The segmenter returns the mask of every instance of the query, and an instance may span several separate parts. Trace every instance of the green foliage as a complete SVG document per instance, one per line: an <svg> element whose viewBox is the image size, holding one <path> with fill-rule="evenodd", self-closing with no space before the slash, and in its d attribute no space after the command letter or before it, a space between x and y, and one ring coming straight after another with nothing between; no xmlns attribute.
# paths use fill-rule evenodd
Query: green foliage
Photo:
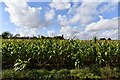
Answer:
<svg viewBox="0 0 120 80"><path fill-rule="evenodd" d="M15 62L14 67L15 71L19 71L18 70L20 71L25 69L30 65L29 60L31 59L26 60L28 61L23 61L19 59L17 59L16 64Z"/></svg>
<svg viewBox="0 0 120 80"><path fill-rule="evenodd" d="M89 68L85 68L83 69L74 69L70 71L71 74L80 78L84 78L82 79L87 78L100 78L98 75L94 74L92 72L91 73Z"/></svg>
<svg viewBox="0 0 120 80"><path fill-rule="evenodd" d="M50 77L50 75L48 71L46 70L33 70L28 72L28 77L33 79L37 79L44 80L42 79L48 80Z"/></svg>
<svg viewBox="0 0 120 80"><path fill-rule="evenodd" d="M100 68L101 73L100 71L101 75L101 77L104 78L119 78L120 76L120 72L119 74L120 70L117 68L111 68L108 66L107 66L103 68Z"/></svg>
<svg viewBox="0 0 120 80"><path fill-rule="evenodd" d="M14 69L4 70L3 69L3 74L2 76L3 80L11 80L12 77L12 80L16 80L16 78L19 78L19 80L22 80L20 79L25 80L82 80L80 79L84 80L84 79L86 80L87 78L90 79L94 79L98 80L101 79L99 80L104 79L108 79L112 80L111 79L115 80L120 77L120 70L116 67L117 68L106 67L102 68L97 68L100 70L99 74L101 75L98 75L93 72L92 72L91 68L74 69L70 70L66 69L56 70L49 71L45 69L35 70L29 70L15 71ZM9 79L6 79L7 78Z"/></svg>
<svg viewBox="0 0 120 80"><path fill-rule="evenodd" d="M102 41L98 41L95 37L94 41L89 41L71 40L64 40L46 39L27 40L21 39L15 39L17 40L11 39L4 39L2 42L2 65L3 69L11 68L15 68L16 70L33 69L39 69L44 68L49 70L56 69L60 69L65 68L69 69L76 68L80 68L95 65L104 67L105 66L116 66L114 67L120 66L120 52L119 47L120 49L119 43L116 41L106 41L108 40Z"/></svg>
<svg viewBox="0 0 120 80"><path fill-rule="evenodd" d="M55 73L53 77L57 79L58 80L62 80L60 79L67 80L66 77L69 76L70 76L70 74L69 70L65 69L64 69L57 71L56 74Z"/></svg>
<svg viewBox="0 0 120 80"><path fill-rule="evenodd" d="M12 37L12 34L9 32L6 31L2 33L2 37L3 39L7 39L8 37Z"/></svg>

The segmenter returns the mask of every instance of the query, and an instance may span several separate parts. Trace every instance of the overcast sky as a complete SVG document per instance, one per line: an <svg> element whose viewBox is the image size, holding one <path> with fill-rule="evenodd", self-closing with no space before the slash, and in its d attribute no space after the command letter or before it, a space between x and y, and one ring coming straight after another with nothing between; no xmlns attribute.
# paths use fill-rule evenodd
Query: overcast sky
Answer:
<svg viewBox="0 0 120 80"><path fill-rule="evenodd" d="M7 0L3 2L0 2L0 7L2 7L2 13L0 13L0 16L2 16L2 20L1 18L0 21L2 21L2 23L0 23L0 26L2 26L2 30L0 27L0 33L2 33L4 31L8 31L14 34L20 33L19 34L22 36L45 35L43 36L56 36L61 35L63 34L65 38L71 38L86 39L90 39L95 36L99 37L97 38L103 37L107 38L118 39L118 2L95 2L95 0L91 2L87 2L86 0L81 1L81 2L76 0L74 3L72 0L67 0L64 2L61 1L63 0L55 0L47 2L27 2L27 0L13 0L7 1Z"/></svg>

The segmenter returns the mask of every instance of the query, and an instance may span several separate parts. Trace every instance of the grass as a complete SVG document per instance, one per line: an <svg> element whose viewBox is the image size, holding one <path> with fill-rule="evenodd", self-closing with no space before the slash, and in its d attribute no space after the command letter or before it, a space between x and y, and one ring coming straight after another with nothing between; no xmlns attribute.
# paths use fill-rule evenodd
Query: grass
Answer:
<svg viewBox="0 0 120 80"><path fill-rule="evenodd" d="M69 70L67 69L53 70L49 71L45 69L34 70L30 70L16 71L13 69L3 70L3 72L2 76L3 80L6 79L10 79L10 78L14 79L16 78L23 79L27 78L28 79L39 80L37 79L42 80L40 79L45 80L76 80L89 78L90 79L94 79L92 78L99 79L104 78L109 79L107 78L114 79L119 78L120 76L120 69L116 67L117 68L104 67L102 68L95 69L97 70L95 72L94 68L89 68L77 69L73 69ZM97 72L99 73L96 73Z"/></svg>

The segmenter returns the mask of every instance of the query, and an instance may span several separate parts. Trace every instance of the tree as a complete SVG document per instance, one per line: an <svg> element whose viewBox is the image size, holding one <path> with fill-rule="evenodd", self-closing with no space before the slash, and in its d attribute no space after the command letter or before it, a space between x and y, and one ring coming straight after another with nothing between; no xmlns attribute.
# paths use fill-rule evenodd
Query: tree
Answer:
<svg viewBox="0 0 120 80"><path fill-rule="evenodd" d="M64 38L63 33L62 35L63 40Z"/></svg>
<svg viewBox="0 0 120 80"><path fill-rule="evenodd" d="M93 40L96 44L97 39L96 35L94 38L93 36Z"/></svg>
<svg viewBox="0 0 120 80"><path fill-rule="evenodd" d="M18 38L20 37L20 34L17 34L13 37Z"/></svg>
<svg viewBox="0 0 120 80"><path fill-rule="evenodd" d="M41 39L45 39L45 38L42 34Z"/></svg>
<svg viewBox="0 0 120 80"><path fill-rule="evenodd" d="M38 38L42 37L40 36L42 35L38 35Z"/></svg>
<svg viewBox="0 0 120 80"><path fill-rule="evenodd" d="M0 35L0 40L2 37L2 35Z"/></svg>
<svg viewBox="0 0 120 80"><path fill-rule="evenodd" d="M108 40L111 40L111 38L108 38Z"/></svg>
<svg viewBox="0 0 120 80"><path fill-rule="evenodd" d="M37 39L37 37L35 36L31 37L34 39Z"/></svg>
<svg viewBox="0 0 120 80"><path fill-rule="evenodd" d="M100 40L107 40L104 38L100 38Z"/></svg>
<svg viewBox="0 0 120 80"><path fill-rule="evenodd" d="M6 38L12 37L12 34L9 32L6 31L2 33L2 38L4 39L8 39Z"/></svg>

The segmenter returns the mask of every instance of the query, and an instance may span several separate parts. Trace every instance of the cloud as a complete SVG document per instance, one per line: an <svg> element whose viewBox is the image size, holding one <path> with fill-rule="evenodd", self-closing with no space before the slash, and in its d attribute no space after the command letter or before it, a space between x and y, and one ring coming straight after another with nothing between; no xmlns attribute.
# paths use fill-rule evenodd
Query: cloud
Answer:
<svg viewBox="0 0 120 80"><path fill-rule="evenodd" d="M36 33L37 29L38 28L31 28L23 27L25 28L21 27L20 28L16 28L16 33L17 31L20 35L21 36L37 36L37 31Z"/></svg>
<svg viewBox="0 0 120 80"><path fill-rule="evenodd" d="M40 10L42 10L42 7L37 8Z"/></svg>
<svg viewBox="0 0 120 80"><path fill-rule="evenodd" d="M118 39L118 29L111 30L99 31L101 32L97 31L94 31L90 32L78 29L80 28L78 27L67 26L65 27L61 27L60 34L61 36L63 34L65 39L77 39L86 40L93 39L93 37L97 36L98 39L101 38L105 37L106 39L109 38L114 39Z"/></svg>
<svg viewBox="0 0 120 80"><path fill-rule="evenodd" d="M109 12L113 11L117 8L118 4L118 2L109 2L103 5L103 6L99 8L99 13Z"/></svg>
<svg viewBox="0 0 120 80"><path fill-rule="evenodd" d="M108 30L117 29L118 27L118 18L116 17L112 19L104 19L104 18L100 16L101 20L100 18L100 21L91 23L92 24L86 25L88 26L84 29L87 31L95 31Z"/></svg>
<svg viewBox="0 0 120 80"><path fill-rule="evenodd" d="M107 31L106 31L101 34L100 37L110 38L114 39L118 39L118 29L113 30Z"/></svg>
<svg viewBox="0 0 120 80"><path fill-rule="evenodd" d="M65 36L65 38L71 38L76 37L80 39L88 39L93 37L97 35L99 37L103 35L104 36L114 36L115 32L113 31L109 31L107 30L112 30L117 28L119 26L115 26L117 25L117 18L109 19L104 19L103 16L99 16L99 14L103 14L102 13L114 11L116 8L116 4L114 3L108 3L101 6L102 2L86 2L87 0L79 4L77 3L73 3L72 6L69 2L69 0L59 0L59 1L54 0L49 4L50 8L50 10L44 12L46 12L45 14L41 14L41 10L43 10L40 6L39 8L31 7L27 4L27 0L19 0L21 1L16 0L12 0L10 1L5 1L6 7L7 5L6 11L9 13L11 22L18 26L17 31L20 32L21 35L32 35L37 34L36 30L43 28L45 28L52 24L53 20L55 23L57 20L61 27L60 34L64 34ZM57 13L57 10L66 10L64 9L69 9L67 14L57 15L57 19L56 17L55 10ZM52 30L48 31L48 36L52 36L57 35L55 30ZM73 27L77 25L80 25L86 27L85 30L80 30L80 27ZM96 18L100 18L100 21L96 22L92 22L96 20ZM101 35L97 32L104 30L105 32L104 31ZM88 32L91 31L93 32ZM108 31L105 31L106 30ZM105 35L106 34L108 35Z"/></svg>
<svg viewBox="0 0 120 80"><path fill-rule="evenodd" d="M119 2L119 0L79 0L77 1L88 2Z"/></svg>
<svg viewBox="0 0 120 80"><path fill-rule="evenodd" d="M89 39L88 33L84 31L80 31L79 33L75 34L75 38L78 39L85 40Z"/></svg>
<svg viewBox="0 0 120 80"><path fill-rule="evenodd" d="M96 1L96 3L90 2L82 2L80 6L76 8L77 9L73 12L75 13L73 17L69 20L69 22L74 24L78 22L80 22L80 23L85 25L93 21L96 17L98 13L97 8L101 3L97 3Z"/></svg>
<svg viewBox="0 0 120 80"><path fill-rule="evenodd" d="M23 35L29 35L26 33L32 34L30 33L34 33L36 32L36 28L44 28L48 26L49 24L50 26L50 22L43 20L41 16L40 10L42 10L42 9L40 6L39 8L31 7L27 4L27 0L19 0L21 1L15 0L11 0L9 1L5 0L4 2L7 7L5 9L9 14L10 21L16 25L18 30L17 29L17 33L19 31L20 34ZM52 18L53 17L49 17L47 14L48 19L47 17L48 20ZM53 12L52 10L51 13Z"/></svg>
<svg viewBox="0 0 120 80"><path fill-rule="evenodd" d="M12 0L10 1L5 1L6 7L7 5L6 11L10 14L10 18L11 22L18 26L23 27L28 27L32 28L43 27L43 24L41 20L40 21L39 10L38 8L30 7L27 5L27 0L17 1L19 0Z"/></svg>
<svg viewBox="0 0 120 80"><path fill-rule="evenodd" d="M60 24L61 28L60 32L65 35L65 38L71 38L75 37L79 39L91 39L95 36L98 36L99 39L101 37L101 33L98 31L112 30L117 28L118 27L117 24L117 18L109 19L104 19L104 17L103 16L99 16L100 13L104 13L102 12L101 12L99 8L100 8L102 7L98 7L102 4L102 2L98 2L92 3L94 2L90 3L92 2L82 2L81 5L77 4L75 4L69 9L68 14L69 15L59 15L57 16L59 24ZM77 24L75 23L79 23L82 27L82 24L85 28L85 32L84 30L80 30L80 29L78 26L77 29L73 29L75 28L70 25ZM97 18L100 18L100 21L96 22L92 22ZM72 13L73 17L69 17L67 16L71 15ZM113 5L111 4L107 3L110 5ZM110 7L109 5L108 10ZM106 9L105 12L107 12ZM109 12L111 11L110 9ZM73 32L75 31L76 33ZM91 32L88 31L93 31Z"/></svg>
<svg viewBox="0 0 120 80"><path fill-rule="evenodd" d="M68 16L71 15L73 16L69 17L66 17L66 15L62 16L58 15L58 18L60 22L58 22L62 25L70 25L74 24L79 23L79 24L84 26L90 23L95 19L96 19L97 15L99 14L97 10L98 6L103 3L99 2L98 4L98 2L92 3L94 2L82 2L81 4L75 3L73 5L69 10L68 12ZM60 20L61 17L61 22Z"/></svg>
<svg viewBox="0 0 120 80"><path fill-rule="evenodd" d="M55 15L55 14L54 10L50 10L46 12L45 17L46 21L49 21L53 19Z"/></svg>
<svg viewBox="0 0 120 80"><path fill-rule="evenodd" d="M81 4L75 3L72 5L68 12L68 15L67 16L65 15L62 17L61 18L62 20L65 19L63 23L63 21L58 22L62 25L60 26L65 25L70 25L78 23L83 26L85 26L89 24L94 21L95 21L95 19L99 18L99 15L105 12L109 12L114 11L117 7L116 3L114 2L115 3L111 2L107 2L106 5L104 2L104 6L103 4L102 6L103 2L93 2L95 1L91 2L84 2L84 0ZM72 15L71 17L67 17L68 16L69 16Z"/></svg>
<svg viewBox="0 0 120 80"><path fill-rule="evenodd" d="M52 37L56 36L56 32L53 28L53 30L49 30L48 32L48 36Z"/></svg>
<svg viewBox="0 0 120 80"><path fill-rule="evenodd" d="M68 10L68 14L73 14L75 10L78 6L79 3L78 2L74 2L70 9Z"/></svg>
<svg viewBox="0 0 120 80"><path fill-rule="evenodd" d="M76 33L77 35L80 31L81 30L77 27L68 26L64 27L61 27L60 33L63 34L65 38L72 38L76 37Z"/></svg>
<svg viewBox="0 0 120 80"><path fill-rule="evenodd" d="M63 27L69 25L68 19L67 19L66 15L61 16L63 15L58 15L57 17L59 24Z"/></svg>
<svg viewBox="0 0 120 80"><path fill-rule="evenodd" d="M74 35L79 39L87 40L90 39L94 39L92 38L96 36L98 39L105 37L106 39L110 38L116 40L114 39L118 39L118 29L114 29L116 30L110 30L99 32L98 31L90 32L82 31L77 34Z"/></svg>
<svg viewBox="0 0 120 80"><path fill-rule="evenodd" d="M78 31L80 30L76 27L66 26L68 27L62 27L60 31L64 33L72 33L72 34L80 32Z"/></svg>
<svg viewBox="0 0 120 80"><path fill-rule="evenodd" d="M63 2L62 0L57 1L59 0L52 0L54 1L50 3L50 7L53 8L57 9L55 10L61 10L68 9L72 6L71 5L68 1Z"/></svg>

